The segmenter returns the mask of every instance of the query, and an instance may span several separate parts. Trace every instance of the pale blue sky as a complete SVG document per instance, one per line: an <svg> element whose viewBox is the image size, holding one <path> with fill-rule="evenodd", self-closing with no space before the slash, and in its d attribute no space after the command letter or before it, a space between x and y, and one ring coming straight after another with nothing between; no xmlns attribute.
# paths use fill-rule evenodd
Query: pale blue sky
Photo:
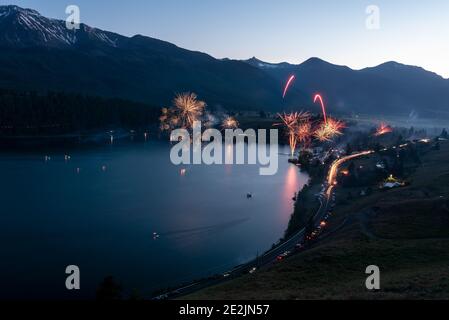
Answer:
<svg viewBox="0 0 449 320"><path fill-rule="evenodd" d="M449 78L449 0L411 1L407 0L233 0L72 0L0 0L1 4L13 4L38 10L44 15L56 18L65 18L65 7L71 3L80 6L82 23L126 35L141 34L165 40L188 49L206 52L218 58L246 59L254 56L270 62L287 61L293 63L299 63L313 56L338 64L343 64L357 69L393 60L408 64L418 65ZM373 4L380 8L381 29L377 31L367 30L365 26L366 15L365 8Z"/></svg>

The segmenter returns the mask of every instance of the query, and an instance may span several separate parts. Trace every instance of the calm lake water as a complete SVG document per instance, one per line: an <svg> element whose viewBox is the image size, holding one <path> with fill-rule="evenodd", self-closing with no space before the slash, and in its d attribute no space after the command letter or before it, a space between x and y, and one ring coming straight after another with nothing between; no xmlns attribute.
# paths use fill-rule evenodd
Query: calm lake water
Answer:
<svg viewBox="0 0 449 320"><path fill-rule="evenodd" d="M242 165L224 166L196 166L180 167L172 165L169 158L170 147L166 142L145 142L90 148L73 148L7 153L0 154L0 199L1 203L0 226L0 298L94 298L96 286L108 275L113 275L128 292L135 289L143 296L148 297L157 289L179 284L213 274L220 273L249 260L266 250L283 235L293 209L292 196L307 182L308 176L299 172L298 168L287 163L288 148L280 148L279 170L276 176L259 176L259 166ZM65 289L65 268L69 265L78 265L81 271L81 291L70 292ZM246 199L247 192L253 193L253 199ZM71 155L69 161L64 159L65 154ZM161 236L154 240L154 231ZM182 168L186 168L185 175L180 174ZM47 161L43 160L46 155L52 157Z"/></svg>

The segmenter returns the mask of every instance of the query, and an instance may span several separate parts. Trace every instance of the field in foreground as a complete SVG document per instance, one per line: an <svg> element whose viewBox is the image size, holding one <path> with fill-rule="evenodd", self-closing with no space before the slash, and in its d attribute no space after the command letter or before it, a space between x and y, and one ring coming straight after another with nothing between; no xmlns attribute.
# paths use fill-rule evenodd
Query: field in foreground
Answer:
<svg viewBox="0 0 449 320"><path fill-rule="evenodd" d="M348 204L338 205L330 222L329 230L318 243L309 250L295 255L280 263L215 287L208 288L184 298L187 299L435 299L449 299L449 143L441 143L441 150L433 150L422 156L422 165L409 177L411 182L410 186L385 192L375 191L371 196L355 199ZM381 271L381 290L374 292L368 291L365 286L366 275L365 270L368 265L378 265Z"/></svg>

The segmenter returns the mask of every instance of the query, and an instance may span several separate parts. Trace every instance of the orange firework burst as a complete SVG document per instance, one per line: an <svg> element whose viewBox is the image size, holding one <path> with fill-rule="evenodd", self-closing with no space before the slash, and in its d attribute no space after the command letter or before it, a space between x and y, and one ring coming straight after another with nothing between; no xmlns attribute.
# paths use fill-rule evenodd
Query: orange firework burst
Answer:
<svg viewBox="0 0 449 320"><path fill-rule="evenodd" d="M310 142L312 134L312 125L309 119L306 119L300 123L297 129L297 140L301 143L308 145Z"/></svg>
<svg viewBox="0 0 449 320"><path fill-rule="evenodd" d="M387 134L393 132L393 130L390 126L385 123L382 122L377 129L376 133L373 135L377 136L381 136L385 134Z"/></svg>
<svg viewBox="0 0 449 320"><path fill-rule="evenodd" d="M291 151L291 154L293 157L299 140L301 140L305 137L298 138L298 130L302 123L307 122L310 117L309 113L305 112L294 112L296 113L285 114L287 113L281 114L277 114L282 121L282 123L276 125L282 125L286 128L288 135L289 139L289 143Z"/></svg>
<svg viewBox="0 0 449 320"><path fill-rule="evenodd" d="M335 136L342 135L342 131L345 127L345 124L341 121L331 118L327 118L327 121L320 124L318 128L315 130L314 135L318 140L323 142L326 141L331 141Z"/></svg>
<svg viewBox="0 0 449 320"><path fill-rule="evenodd" d="M230 116L223 120L222 124L222 128L227 129L234 129L238 128L239 124L237 120L234 118Z"/></svg>
<svg viewBox="0 0 449 320"><path fill-rule="evenodd" d="M194 122L198 120L198 119L202 114L206 106L205 102L197 100L196 94L192 93L182 93L184 94L179 94L175 97L174 102L174 106L178 111L182 126L187 128L192 127Z"/></svg>
<svg viewBox="0 0 449 320"><path fill-rule="evenodd" d="M193 123L201 117L206 106L205 102L198 100L196 94L192 93L185 93L181 94L178 94L173 101L174 107L170 108L162 108L162 114L160 118L161 126L161 130L168 130L176 128L189 128L193 127Z"/></svg>

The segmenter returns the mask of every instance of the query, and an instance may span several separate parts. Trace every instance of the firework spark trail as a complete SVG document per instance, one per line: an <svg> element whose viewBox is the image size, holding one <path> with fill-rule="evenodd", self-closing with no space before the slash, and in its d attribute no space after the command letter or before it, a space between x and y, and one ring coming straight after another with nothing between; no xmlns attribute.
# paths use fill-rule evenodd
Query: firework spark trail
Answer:
<svg viewBox="0 0 449 320"><path fill-rule="evenodd" d="M393 130L390 126L385 123L382 122L377 129L376 133L373 135L377 136L375 137L380 136L393 132Z"/></svg>
<svg viewBox="0 0 449 320"><path fill-rule="evenodd" d="M316 103L318 99L319 101L322 109L324 120L324 122L327 123L327 117L325 105L321 95L320 94L316 94L314 98L314 103Z"/></svg>
<svg viewBox="0 0 449 320"><path fill-rule="evenodd" d="M291 75L286 84L283 92L283 99L284 99L288 91L288 90L292 83L295 79L296 78L295 75Z"/></svg>

